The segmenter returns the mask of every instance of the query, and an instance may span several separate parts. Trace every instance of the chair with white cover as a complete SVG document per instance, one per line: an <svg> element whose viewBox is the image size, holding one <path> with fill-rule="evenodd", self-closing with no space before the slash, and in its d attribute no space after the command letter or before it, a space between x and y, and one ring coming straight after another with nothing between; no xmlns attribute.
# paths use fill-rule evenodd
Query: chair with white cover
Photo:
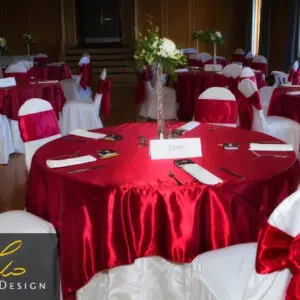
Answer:
<svg viewBox="0 0 300 300"><path fill-rule="evenodd" d="M266 74L268 70L268 64L267 60L264 56L260 55L255 55L253 59L252 60L251 64L251 68L255 70L260 71L264 74Z"/></svg>
<svg viewBox="0 0 300 300"><path fill-rule="evenodd" d="M300 208L300 189L287 198L276 208L268 219L268 223L261 235L258 243L248 243L236 245L204 253L195 258L192 262L190 293L190 299L200 299L197 295L205 295L204 300L268 300L299 299L299 294L296 295L296 288L299 287L299 244L300 224L299 220Z"/></svg>
<svg viewBox="0 0 300 300"><path fill-rule="evenodd" d="M13 153L14 151L13 141L12 137L11 130L8 120L6 116L0 114L0 164L7 164L9 160L9 155Z"/></svg>
<svg viewBox="0 0 300 300"><path fill-rule="evenodd" d="M145 99L143 99L143 103L141 107L139 115L144 118L148 118L156 120L157 118L157 80L151 84L151 78L143 78L145 87ZM162 93L163 91L163 103L164 119L168 120L173 119L177 119L177 112L176 93L175 89L170 87L163 86ZM141 72L145 72L145 68L139 71Z"/></svg>
<svg viewBox="0 0 300 300"><path fill-rule="evenodd" d="M244 67L241 72L239 76L239 80L242 81L244 79L248 79L252 80L255 84L257 84L255 74L253 70L249 67Z"/></svg>
<svg viewBox="0 0 300 300"><path fill-rule="evenodd" d="M275 87L271 86L266 86L261 88L260 87L259 92L261 100L262 109L265 117L267 114L271 98L273 93L275 89Z"/></svg>
<svg viewBox="0 0 300 300"><path fill-rule="evenodd" d="M48 60L48 55L44 53L39 53L35 55L34 58L34 63L47 64L49 59Z"/></svg>
<svg viewBox="0 0 300 300"><path fill-rule="evenodd" d="M256 84L252 81L248 79L244 79L238 84L238 88L242 95L247 99L249 104L251 105L253 118L252 123L251 129L257 131L261 132L282 140L283 141L288 144L292 144L295 151L297 155L299 154L300 138L300 124L299 124L293 120L287 118L276 116L265 117L261 108L261 102L259 93Z"/></svg>
<svg viewBox="0 0 300 300"><path fill-rule="evenodd" d="M299 62L297 59L293 64L290 70L290 72L288 76L288 82L289 82L293 85L300 85L300 77Z"/></svg>
<svg viewBox="0 0 300 300"><path fill-rule="evenodd" d="M243 64L244 63L244 59L245 53L243 49L241 48L237 48L233 53L233 60L232 58L233 63L236 62L234 63L239 63Z"/></svg>
<svg viewBox="0 0 300 300"><path fill-rule="evenodd" d="M195 115L194 119L199 122L205 122L209 123L223 126L236 127L237 120L238 116L238 108L235 96L232 92L225 88L219 87L213 87L204 91L199 97L195 104Z"/></svg>
<svg viewBox="0 0 300 300"><path fill-rule="evenodd" d="M72 78L76 80L76 85L77 91L79 95L79 101L88 101L86 102L92 101L92 93L91 86L92 82L91 74L90 57L88 54L84 54L81 58L78 65L79 66L78 73L77 75L73 75Z"/></svg>
<svg viewBox="0 0 300 300"><path fill-rule="evenodd" d="M243 68L241 65L235 64L232 63L224 67L222 74L227 77L236 78L238 78Z"/></svg>
<svg viewBox="0 0 300 300"><path fill-rule="evenodd" d="M181 49L182 54L188 55L192 54L196 54L197 52L198 51L194 48L187 48L185 49Z"/></svg>
<svg viewBox="0 0 300 300"><path fill-rule="evenodd" d="M30 170L32 158L34 154L40 147L49 142L56 139L61 137L60 131L56 115L50 103L47 101L40 99L34 98L28 100L20 107L18 115L19 119L18 119L20 131L21 136L25 146L25 158L26 166L28 171Z"/></svg>
<svg viewBox="0 0 300 300"><path fill-rule="evenodd" d="M100 128L104 128L102 122L100 118L100 107L103 95L98 93L97 92L94 101L78 101L80 96L76 88L76 83L72 80L66 79L59 82L63 90L67 100L63 108L61 122L60 120L61 129L64 136L76 129L81 129L88 130ZM106 69L104 69L100 76L100 80L106 81Z"/></svg>

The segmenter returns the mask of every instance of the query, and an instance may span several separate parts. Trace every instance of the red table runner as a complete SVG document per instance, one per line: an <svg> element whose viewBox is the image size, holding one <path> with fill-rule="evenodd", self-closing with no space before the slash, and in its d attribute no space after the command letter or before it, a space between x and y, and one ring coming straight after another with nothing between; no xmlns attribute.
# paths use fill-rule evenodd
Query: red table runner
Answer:
<svg viewBox="0 0 300 300"><path fill-rule="evenodd" d="M296 190L299 184L300 168L294 152L281 152L286 158L267 156L258 157L248 150L248 143L258 141L275 141L272 137L257 132L203 124L188 133L183 137L201 137L203 157L192 159L224 180L223 184L208 186L200 183L174 165L173 160L150 160L148 147L139 146L139 135L154 139L157 132L155 123L135 123L102 129L98 132L122 134L123 140L114 142L81 138L84 142L60 139L51 142L38 150L33 158L28 183L27 210L53 223L60 236L60 259L61 277L64 299L75 299L75 292L85 284L99 271L120 265L129 264L139 257L157 255L178 263L189 262L202 252L240 243L256 241L259 229L277 205L286 197ZM46 165L46 160L60 155L73 153L80 149L80 155L92 155L97 156L97 152L106 149L116 150L121 156L84 165L50 170ZM227 151L218 145L226 142L238 143L241 148L237 151ZM68 171L102 165L106 167L83 172L69 174ZM222 166L244 176L246 180L241 180L221 170ZM169 169L174 172L183 185L179 186L168 175ZM169 123L169 128L178 128L179 123Z"/></svg>
<svg viewBox="0 0 300 300"><path fill-rule="evenodd" d="M10 119L14 120L18 120L18 112L20 108L24 102L31 98L38 98L49 101L51 104L58 117L58 113L62 111L63 105L65 104L66 100L61 87L58 83L45 83L41 84L35 83L29 84L31 83L25 84L19 84L15 87L7 88L0 89L0 113L6 115Z"/></svg>
<svg viewBox="0 0 300 300"><path fill-rule="evenodd" d="M272 95L269 106L268 111L268 115L271 116L275 115L276 116L280 116L288 118L297 121L300 125L300 95L289 95L286 93L293 91L299 91L300 93L300 87L286 86L288 87L280 87L275 89Z"/></svg>

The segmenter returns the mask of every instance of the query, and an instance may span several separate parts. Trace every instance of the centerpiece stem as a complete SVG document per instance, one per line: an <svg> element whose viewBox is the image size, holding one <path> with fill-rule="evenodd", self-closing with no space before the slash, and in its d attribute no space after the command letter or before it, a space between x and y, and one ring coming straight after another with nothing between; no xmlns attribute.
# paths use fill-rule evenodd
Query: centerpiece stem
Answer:
<svg viewBox="0 0 300 300"><path fill-rule="evenodd" d="M213 63L216 64L217 62L216 58L217 54L217 47L216 43L213 43L214 48L213 59Z"/></svg>
<svg viewBox="0 0 300 300"><path fill-rule="evenodd" d="M27 55L30 56L30 46L31 45L27 44Z"/></svg>
<svg viewBox="0 0 300 300"><path fill-rule="evenodd" d="M156 70L157 85L156 83L157 93L157 124L158 138L160 139L164 139L165 135L165 127L164 116L163 97L163 89L162 72L162 68L160 64L158 62Z"/></svg>
<svg viewBox="0 0 300 300"><path fill-rule="evenodd" d="M197 53L199 53L199 49L198 51L199 47L199 42L197 38L196 43L196 47Z"/></svg>

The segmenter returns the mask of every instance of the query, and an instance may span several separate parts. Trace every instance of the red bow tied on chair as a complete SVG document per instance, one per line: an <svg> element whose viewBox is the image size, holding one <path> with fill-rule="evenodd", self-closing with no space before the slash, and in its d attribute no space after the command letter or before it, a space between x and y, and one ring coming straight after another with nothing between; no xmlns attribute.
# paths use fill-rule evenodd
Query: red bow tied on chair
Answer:
<svg viewBox="0 0 300 300"><path fill-rule="evenodd" d="M152 78L152 73L151 69L145 69L142 73L138 73L137 75L138 79L138 83L135 92L135 102L136 104L140 104L144 102L145 96L145 82L150 81Z"/></svg>
<svg viewBox="0 0 300 300"><path fill-rule="evenodd" d="M111 80L104 80L100 79L97 91L98 94L102 94L101 107L102 105L103 114L105 118L108 118L110 113L110 103L111 91L112 83L111 85Z"/></svg>
<svg viewBox="0 0 300 300"><path fill-rule="evenodd" d="M286 291L285 300L300 300L300 234L294 238L281 230L270 225L269 224L264 233L260 239L258 246L256 262L256 271L261 274L266 274L285 269L289 269L292 274L292 277Z"/></svg>
<svg viewBox="0 0 300 300"><path fill-rule="evenodd" d="M290 83L291 81L293 85L299 85L300 83L300 71L299 69L296 71L292 68L289 75L288 80Z"/></svg>
<svg viewBox="0 0 300 300"><path fill-rule="evenodd" d="M79 67L78 75L81 75L80 83L81 87L85 89L92 86L92 77L91 68L90 64L85 64Z"/></svg>

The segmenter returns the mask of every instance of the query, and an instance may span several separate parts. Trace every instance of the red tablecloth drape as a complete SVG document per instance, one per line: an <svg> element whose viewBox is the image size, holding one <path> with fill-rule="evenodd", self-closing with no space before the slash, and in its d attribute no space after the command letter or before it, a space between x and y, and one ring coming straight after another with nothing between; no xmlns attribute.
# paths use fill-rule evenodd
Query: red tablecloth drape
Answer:
<svg viewBox="0 0 300 300"><path fill-rule="evenodd" d="M296 121L300 124L300 95L289 95L286 93L293 91L299 91L300 93L300 88L298 87L289 86L287 87L280 87L275 89L272 95L269 106L268 113L269 116L274 116L272 115L285 117Z"/></svg>
<svg viewBox="0 0 300 300"><path fill-rule="evenodd" d="M300 166L294 152L285 152L286 158L281 160L273 156L257 157L248 150L249 142L274 141L272 137L253 131L202 124L194 130L186 133L184 137L201 137L203 157L192 159L224 180L222 184L210 186L199 183L181 169L176 168L172 160L150 160L148 147L139 146L139 136L143 135L151 139L157 136L156 124L150 123L122 125L98 130L102 132L121 134L123 139L117 142L81 138L84 142L60 139L51 142L38 150L33 158L28 183L27 210L53 223L60 236L60 262L62 289L65 300L75 299L75 292L85 284L99 271L120 265L132 263L138 257L157 255L178 263L189 262L202 252L239 243L256 241L260 229L276 206L289 195L297 189L300 179ZM88 154L96 156L99 150L112 149L118 152L120 156L83 165L50 170L46 165L46 160L55 156L72 153L79 149L82 156ZM227 151L218 145L227 142L240 144L239 151ZM105 167L83 172L68 174L70 170L92 167L101 165ZM221 170L222 166L242 175L245 179L241 180ZM168 175L169 169L174 172L183 185L179 186ZM178 127L183 123L168 123L169 129Z"/></svg>
<svg viewBox="0 0 300 300"><path fill-rule="evenodd" d="M39 98L50 102L58 118L59 114L58 113L62 111L63 105L65 104L66 100L61 87L58 83L46 83L40 84L36 83L28 84L19 84L15 87L0 89L0 113L6 115L9 119L18 120L18 112L20 108L24 102L31 98Z"/></svg>
<svg viewBox="0 0 300 300"><path fill-rule="evenodd" d="M66 64L56 65L52 64L54 65L48 64L50 65L40 66L34 66L33 71L33 77L38 80L58 80L71 79L72 75L69 66Z"/></svg>

